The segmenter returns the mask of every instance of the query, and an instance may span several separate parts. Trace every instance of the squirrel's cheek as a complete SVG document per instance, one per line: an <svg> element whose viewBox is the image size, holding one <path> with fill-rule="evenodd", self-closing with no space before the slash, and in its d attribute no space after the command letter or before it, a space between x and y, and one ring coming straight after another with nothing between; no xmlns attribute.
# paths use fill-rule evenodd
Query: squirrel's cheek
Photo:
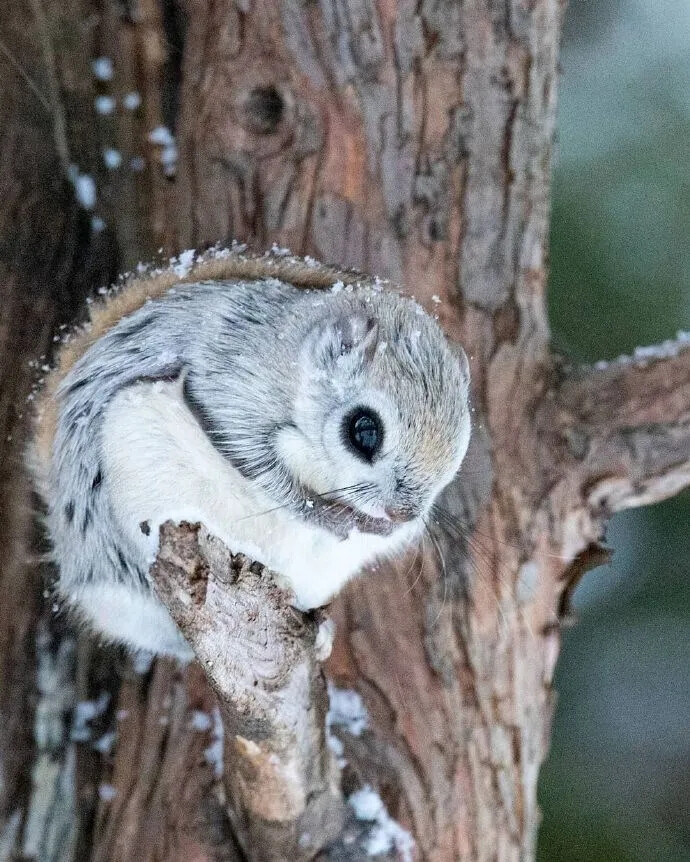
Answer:
<svg viewBox="0 0 690 862"><path fill-rule="evenodd" d="M306 436L295 427L281 429L276 438L276 448L278 456L289 471L300 483L318 493L324 493L330 490L330 480L325 467L324 461L314 449L313 445Z"/></svg>

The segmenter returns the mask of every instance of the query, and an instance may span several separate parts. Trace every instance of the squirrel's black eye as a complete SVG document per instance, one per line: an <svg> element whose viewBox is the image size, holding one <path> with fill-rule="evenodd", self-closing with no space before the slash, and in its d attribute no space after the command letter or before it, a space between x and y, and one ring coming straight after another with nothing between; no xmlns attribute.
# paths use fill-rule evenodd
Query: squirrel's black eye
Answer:
<svg viewBox="0 0 690 862"><path fill-rule="evenodd" d="M383 425L378 415L372 410L365 408L357 408L348 415L345 421L345 436L350 446L358 455L366 460L371 461L381 447L383 440Z"/></svg>

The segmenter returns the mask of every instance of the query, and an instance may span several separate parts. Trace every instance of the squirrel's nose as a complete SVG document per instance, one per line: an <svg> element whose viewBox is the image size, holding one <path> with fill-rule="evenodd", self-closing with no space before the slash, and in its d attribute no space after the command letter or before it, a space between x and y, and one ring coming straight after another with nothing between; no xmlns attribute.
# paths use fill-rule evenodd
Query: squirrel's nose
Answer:
<svg viewBox="0 0 690 862"><path fill-rule="evenodd" d="M390 521L397 524L401 524L412 520L415 516L414 510L408 506L388 506L384 508L386 516Z"/></svg>

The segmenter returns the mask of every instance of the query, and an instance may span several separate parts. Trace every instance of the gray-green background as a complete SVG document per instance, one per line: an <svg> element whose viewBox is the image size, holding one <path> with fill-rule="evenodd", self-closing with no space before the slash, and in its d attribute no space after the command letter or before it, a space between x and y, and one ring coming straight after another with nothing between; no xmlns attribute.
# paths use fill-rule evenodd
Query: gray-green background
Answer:
<svg viewBox="0 0 690 862"><path fill-rule="evenodd" d="M612 358L639 345L661 341L690 326L690 0L570 0L563 51L551 256L550 313L555 347L582 361ZM559 697L552 748L539 785L543 819L539 847L539 862L688 862L690 858L690 584L688 556L690 496L616 517L607 536L615 552L613 563L589 573L575 595L580 624L566 633L556 681Z"/></svg>

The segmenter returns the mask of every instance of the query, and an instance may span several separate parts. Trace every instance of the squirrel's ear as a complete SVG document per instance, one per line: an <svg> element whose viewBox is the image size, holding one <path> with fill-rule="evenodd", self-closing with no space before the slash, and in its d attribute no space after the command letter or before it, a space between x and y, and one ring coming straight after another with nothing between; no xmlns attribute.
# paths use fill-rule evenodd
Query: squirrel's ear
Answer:
<svg viewBox="0 0 690 862"><path fill-rule="evenodd" d="M343 356L355 356L370 360L374 355L378 339L379 326L376 320L359 311L341 313L337 317L318 323L313 332L313 347L315 358L320 362L326 364L331 363Z"/></svg>

